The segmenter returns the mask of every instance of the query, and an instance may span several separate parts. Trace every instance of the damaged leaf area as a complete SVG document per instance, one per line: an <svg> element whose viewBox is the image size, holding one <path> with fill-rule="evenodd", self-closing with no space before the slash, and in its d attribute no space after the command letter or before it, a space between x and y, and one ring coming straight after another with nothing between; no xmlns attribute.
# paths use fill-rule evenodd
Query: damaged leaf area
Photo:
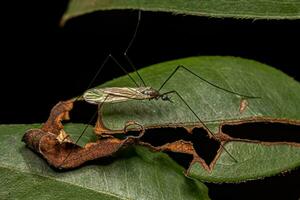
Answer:
<svg viewBox="0 0 300 200"><path fill-rule="evenodd" d="M209 199L207 187L199 181L188 178L183 175L184 169L163 153L157 152L152 152L145 148L138 146L132 146L120 151L115 156L88 163L85 167L81 167L75 170L62 172L53 169L42 158L32 151L24 146L20 141L25 131L41 128L41 124L32 124L20 125L0 125L0 174L1 178L0 187L0 199L24 199L28 200L37 199L68 199L79 200L84 199L97 200L101 199L105 200L144 199L174 199L178 200L187 199ZM71 132L75 138L79 136L85 127L83 124L71 124L65 125L65 132ZM89 140L90 135L86 136L82 139ZM44 137L51 141L51 135ZM62 151L66 148L60 145Z"/></svg>
<svg viewBox="0 0 300 200"><path fill-rule="evenodd" d="M164 81L178 65L182 65L209 81L223 88L242 94L259 97L255 99L245 99L212 86L183 71L178 71L164 87L162 92L176 90L216 137L212 136L181 100L176 96L171 96L172 103L167 101L155 100L140 101L135 100L111 104L104 104L101 110L94 131L100 137L97 141L88 143L83 148L73 144L72 139L67 136L72 133L64 131L61 120L68 119L68 113L77 104L71 101L61 102L54 107L48 120L41 129L28 130L23 139L29 147L41 154L53 166L59 168L72 168L77 167L90 160L114 155L125 147L138 144L156 151L173 152L188 155L190 159L186 166L186 175L201 180L209 182L239 182L252 179L257 179L294 169L300 165L300 104L300 84L280 71L258 62L240 58L212 56L208 57L194 57L166 62L144 68L139 72L149 86L158 89ZM135 87L127 75L103 84L98 87ZM48 143L53 146L42 147ZM210 144L203 147L203 142ZM136 74L130 74L137 79ZM220 142L225 148L221 147Z"/></svg>
<svg viewBox="0 0 300 200"><path fill-rule="evenodd" d="M71 141L70 136L66 133L62 124L62 120L68 119L69 112L73 107L73 102L71 99L70 101L60 102L52 108L48 121L39 129L31 129L26 132L22 139L27 145L30 148L43 156L51 166L61 169L67 169L74 168L78 167L87 161L93 160L109 156L118 151L120 148L129 144L134 144L137 137L130 137L130 136L123 140L111 137L104 138L100 139L95 142L91 142L85 145L83 148Z"/></svg>

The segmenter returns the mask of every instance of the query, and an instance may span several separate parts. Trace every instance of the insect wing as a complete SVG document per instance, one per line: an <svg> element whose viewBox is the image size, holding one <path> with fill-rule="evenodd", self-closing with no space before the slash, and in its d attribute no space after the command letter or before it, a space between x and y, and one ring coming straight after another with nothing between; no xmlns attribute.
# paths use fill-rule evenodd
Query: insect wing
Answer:
<svg viewBox="0 0 300 200"><path fill-rule="evenodd" d="M127 87L113 87L111 88L107 88L103 89L103 92L110 95L114 96L118 96L125 97L128 99L136 99L140 100L147 99L147 95L144 94L140 91L143 91L148 88L142 87L133 88Z"/></svg>
<svg viewBox="0 0 300 200"><path fill-rule="evenodd" d="M127 99L129 98L120 96L112 95L106 93L101 89L92 89L87 91L86 91L83 96L84 100L89 103L92 104L99 104L104 102L107 103L114 103L121 102L129 100Z"/></svg>
<svg viewBox="0 0 300 200"><path fill-rule="evenodd" d="M95 104L103 103L104 101L107 103L116 103L130 100L131 99L138 99L140 100L147 99L147 95L145 95L140 91L144 89L142 88L138 88L118 87L114 87L110 88L98 88L89 90L84 93L83 97L88 103Z"/></svg>

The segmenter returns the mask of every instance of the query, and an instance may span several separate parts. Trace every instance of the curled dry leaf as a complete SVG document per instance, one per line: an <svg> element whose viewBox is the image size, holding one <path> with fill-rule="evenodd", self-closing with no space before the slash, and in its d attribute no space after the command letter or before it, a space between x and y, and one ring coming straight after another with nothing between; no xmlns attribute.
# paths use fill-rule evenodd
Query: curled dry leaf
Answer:
<svg viewBox="0 0 300 200"><path fill-rule="evenodd" d="M66 169L78 167L87 161L109 156L116 152L121 148L127 145L136 143L138 138L143 135L143 130L138 137L129 136L125 139L119 139L112 137L105 137L94 142L86 144L84 147L81 147L70 140L69 136L65 133L64 128L61 122L63 120L69 119L69 112L73 107L73 101L62 101L55 105L51 111L50 115L47 121L41 129L31 129L26 132L22 139L27 145L30 148L43 156L51 166L62 169ZM63 139L61 139L61 135L64 135Z"/></svg>
<svg viewBox="0 0 300 200"><path fill-rule="evenodd" d="M137 144L146 146L156 151L169 151L189 154L193 156L193 162L201 162L208 170L208 166L206 165L204 160L199 157L194 148L192 142L181 140L155 147L148 143L140 140L145 131L141 125L131 121L127 122L123 131L126 133L128 127L132 125L140 125L141 130L138 136L129 136L124 139L119 139L112 136L114 134L123 133L119 131L112 131L102 126L101 117L98 117L95 129L97 130L96 134L103 136L95 142L91 142L82 147L73 142L69 136L64 130L62 120L70 119L69 114L73 107L74 102L71 100L67 101L61 101L52 108L50 115L46 123L42 127L41 129L31 129L27 131L23 137L22 141L24 141L28 147L43 156L51 166L61 169L69 169L78 167L85 163L85 162L113 155L115 153L119 150L129 145ZM102 130L102 132L98 131Z"/></svg>

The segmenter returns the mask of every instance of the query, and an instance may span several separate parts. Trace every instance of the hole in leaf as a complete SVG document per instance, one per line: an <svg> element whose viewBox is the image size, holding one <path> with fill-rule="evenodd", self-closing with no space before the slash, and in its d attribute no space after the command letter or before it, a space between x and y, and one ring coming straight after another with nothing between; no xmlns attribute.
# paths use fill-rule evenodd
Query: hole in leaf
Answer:
<svg viewBox="0 0 300 200"><path fill-rule="evenodd" d="M192 139L189 137L189 133L183 128L156 128L152 129L147 129L144 135L141 139L143 141L149 143L153 146L158 147L156 146L161 146L167 143L171 143L179 140L182 139L186 141L190 141Z"/></svg>
<svg viewBox="0 0 300 200"><path fill-rule="evenodd" d="M295 125L282 123L272 123L260 122L257 122L253 123L247 123L236 125L223 125L222 128L222 132L229 135L230 136L236 138L253 140L257 140L267 142L295 142L300 143L300 127L299 125Z"/></svg>
<svg viewBox="0 0 300 200"><path fill-rule="evenodd" d="M95 105L85 103L87 102L82 101L79 101L75 102L74 106L71 112L70 113L70 117L73 123L82 123L86 124L90 122L91 120L93 121L89 124L93 126L96 122L97 118L96 116L94 119L91 119L97 110L97 106Z"/></svg>
<svg viewBox="0 0 300 200"><path fill-rule="evenodd" d="M167 151L169 152L166 152L172 159L187 170L189 168L190 164L193 159L193 156L189 154L188 154L173 152Z"/></svg>
<svg viewBox="0 0 300 200"><path fill-rule="evenodd" d="M181 140L193 142L193 146L197 154L209 165L215 157L220 146L218 142L214 140L209 138L207 133L204 129L200 128L195 128L192 134L188 133L186 129L182 128L156 128L152 129L148 129L145 133L141 140L150 144L156 147L161 146L167 143L175 142ZM182 153L172 153L166 152L176 161L180 164L185 167L190 163L191 159L183 155L187 155L188 154L179 155Z"/></svg>
<svg viewBox="0 0 300 200"><path fill-rule="evenodd" d="M193 145L197 153L201 158L205 160L206 164L209 165L213 160L217 154L217 152L220 147L220 145L218 141L209 138L207 132L203 129L199 128L195 128L193 131L193 141L192 139Z"/></svg>

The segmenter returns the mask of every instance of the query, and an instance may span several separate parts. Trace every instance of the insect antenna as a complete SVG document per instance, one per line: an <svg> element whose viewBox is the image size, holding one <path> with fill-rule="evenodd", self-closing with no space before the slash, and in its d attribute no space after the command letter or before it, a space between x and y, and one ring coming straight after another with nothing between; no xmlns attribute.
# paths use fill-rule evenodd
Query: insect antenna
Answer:
<svg viewBox="0 0 300 200"><path fill-rule="evenodd" d="M126 49L123 54L126 59L131 67L132 67L144 86L146 86L145 82L139 73L131 60L128 55L128 52L133 43L135 39L140 25L141 17L141 10L139 10L138 14L138 18L135 30L131 40L130 41Z"/></svg>
<svg viewBox="0 0 300 200"><path fill-rule="evenodd" d="M177 95L188 108L194 115L202 125L209 133L212 137L213 137L218 141L217 137L215 135L206 125L200 118L193 110L180 94L177 91L173 90L162 94L163 95L165 95L173 93ZM237 163L238 162L230 152L229 154L229 152L221 142L220 141L220 145L223 150L232 158L233 161Z"/></svg>
<svg viewBox="0 0 300 200"><path fill-rule="evenodd" d="M175 74L179 69L183 69L195 76L199 78L201 80L219 89L232 94L238 95L238 96L250 99L257 98L261 98L259 97L253 96L241 94L221 87L207 80L195 73L189 69L182 65L180 65L175 68L175 69L163 83L159 89L157 90L160 91L166 84Z"/></svg>

